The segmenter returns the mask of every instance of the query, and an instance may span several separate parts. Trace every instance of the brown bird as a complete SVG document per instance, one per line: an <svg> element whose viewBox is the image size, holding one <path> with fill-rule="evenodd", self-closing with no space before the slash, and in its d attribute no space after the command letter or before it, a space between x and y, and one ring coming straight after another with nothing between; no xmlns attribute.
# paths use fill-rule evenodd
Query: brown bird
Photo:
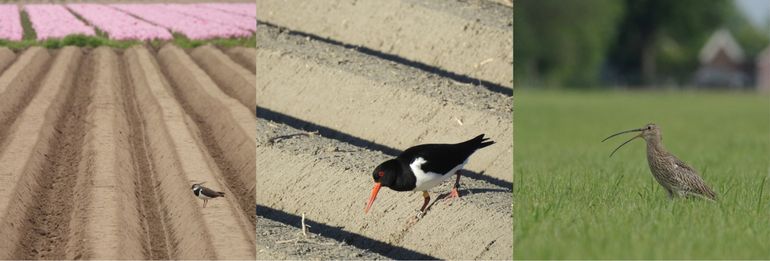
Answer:
<svg viewBox="0 0 770 261"><path fill-rule="evenodd" d="M658 183L666 189L669 198L678 197L689 197L694 196L716 201L716 193L706 185L699 175L697 171L680 160L665 149L662 144L662 138L660 130L655 124L651 123L642 128L629 130L611 135L602 141L603 142L615 136L626 133L633 132L640 132L640 133L622 144L612 151L610 157L622 146L637 138L641 137L646 141L647 147L647 158L650 169L653 176Z"/></svg>

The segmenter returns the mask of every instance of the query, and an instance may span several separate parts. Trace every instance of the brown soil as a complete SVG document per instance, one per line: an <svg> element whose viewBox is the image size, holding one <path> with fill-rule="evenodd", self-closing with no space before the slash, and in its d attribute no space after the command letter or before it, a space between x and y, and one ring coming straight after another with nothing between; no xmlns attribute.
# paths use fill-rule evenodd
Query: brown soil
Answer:
<svg viewBox="0 0 770 261"><path fill-rule="evenodd" d="M4 47L0 47L0 72L4 71L14 60L16 57L15 53L8 48Z"/></svg>
<svg viewBox="0 0 770 261"><path fill-rule="evenodd" d="M254 160L255 154L254 114L246 107L231 96L226 95L182 50L169 44L160 50L159 55L163 69L170 77L174 92L185 109L197 124L206 147L218 166L222 171L228 187L235 192L234 196L254 226L255 222L254 200L255 178L256 168Z"/></svg>
<svg viewBox="0 0 770 261"><path fill-rule="evenodd" d="M256 34L257 108L257 163L259 167L257 183L257 256L261 258L322 259L513 259L512 183L513 179L512 74L512 11L505 0L427 0L365 1L337 0L290 5L274 0L257 2L260 13ZM414 217L422 202L421 194L383 189L369 214L363 214L363 208L372 186L371 170L378 164L417 144L432 143L452 143L466 140L483 132L497 143L479 151L469 160L461 180L460 199L446 199L452 181L431 190L432 202L426 215L419 220ZM314 240L300 233L300 219L304 213ZM335 244L320 244L334 240L341 248L336 254L329 251Z"/></svg>
<svg viewBox="0 0 770 261"><path fill-rule="evenodd" d="M257 1L257 10L262 10L258 19L271 24L357 46L361 46L381 52L485 81L511 89L513 76L513 12L511 8L487 1L431 0L359 1L352 0L312 1L298 5L288 5L280 0Z"/></svg>
<svg viewBox="0 0 770 261"><path fill-rule="evenodd" d="M196 48L191 54L192 58L198 63L198 65L208 73L218 86L222 87L224 92L228 95L238 100L253 112L256 107L256 78L254 73L247 70L232 60L226 55L214 47L207 45Z"/></svg>
<svg viewBox="0 0 770 261"><path fill-rule="evenodd" d="M131 48L124 53L104 47L93 50L68 47L54 52L34 47L20 53L0 76L0 125L0 153L0 230L0 259L251 259L255 257L254 242L253 210L243 209L241 200L251 198L253 206L254 188L238 190L228 188L225 175L230 170L215 162L221 152L211 152L206 141L218 139L219 131L203 135L199 130L207 127L190 119L180 103L187 103L174 94L166 79L177 76L164 74L152 53L141 47ZM212 200L205 209L190 190L192 182L208 181L205 185L225 192L228 196ZM209 110L221 109L220 100L210 101ZM228 122L219 122L223 129L239 129ZM224 88L212 83L209 88ZM208 121L208 115L199 117ZM253 149L249 158L255 158ZM254 184L253 166L251 179Z"/></svg>
<svg viewBox="0 0 770 261"><path fill-rule="evenodd" d="M512 98L480 87L463 84L423 72L410 67L389 62L348 49L290 35L270 27L260 27L256 32L261 44L257 52L259 77L257 83L260 93L256 101L261 107L330 128L392 148L403 149L420 143L454 143L466 140L483 133L497 143L477 152L465 168L508 182L513 181L512 160Z"/></svg>
<svg viewBox="0 0 770 261"><path fill-rule="evenodd" d="M372 185L371 170L389 156L341 142L313 135L304 135L303 131L260 119L257 123L257 163L260 167L258 179L257 204L265 207L294 215L305 213L307 218L325 225L326 229L320 229L316 223L314 232L355 246L362 250L366 250L397 259L439 258L444 259L512 259L512 191L483 181L465 178L461 180L461 199L444 199L450 190L449 183L433 189L431 193L433 200L428 212L421 220L416 220L415 215L422 202L421 193L399 192L383 189L369 214L363 214L363 208ZM267 245L283 240L287 235L277 235L259 240ZM307 255L313 258L327 259L332 257L320 250ZM267 218L280 220L282 215L257 213ZM257 235L267 228L258 225ZM295 251L287 255L298 255Z"/></svg>
<svg viewBox="0 0 770 261"><path fill-rule="evenodd" d="M234 47L227 50L227 54L236 62L254 74L256 70L256 49L252 48L238 47Z"/></svg>

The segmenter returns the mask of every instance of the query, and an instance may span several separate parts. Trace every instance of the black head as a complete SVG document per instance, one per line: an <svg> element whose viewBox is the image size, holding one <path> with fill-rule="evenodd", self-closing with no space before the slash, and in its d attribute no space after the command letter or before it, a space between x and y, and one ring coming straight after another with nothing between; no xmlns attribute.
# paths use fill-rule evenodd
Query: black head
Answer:
<svg viewBox="0 0 770 261"><path fill-rule="evenodd" d="M396 179L399 173L401 173L401 165L396 159L392 159L382 163L375 168L372 174L375 183L380 183L382 186L389 187L395 184Z"/></svg>
<svg viewBox="0 0 770 261"><path fill-rule="evenodd" d="M396 182L398 176L401 172L401 165L395 158L390 160L386 161L376 167L372 174L374 179L375 185L371 192L370 197L368 201L365 210L366 214L372 205L376 197L381 186L389 187L393 186Z"/></svg>

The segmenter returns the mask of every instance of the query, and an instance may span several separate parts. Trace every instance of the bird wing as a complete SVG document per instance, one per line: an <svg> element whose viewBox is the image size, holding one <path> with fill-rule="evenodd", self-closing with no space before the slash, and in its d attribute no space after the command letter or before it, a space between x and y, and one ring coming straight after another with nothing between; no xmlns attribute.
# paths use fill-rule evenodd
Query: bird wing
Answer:
<svg viewBox="0 0 770 261"><path fill-rule="evenodd" d="M671 155L674 164L677 166L676 171L679 172L682 183L686 186L684 189L690 192L702 195L708 197L709 199L716 200L716 193L711 189L705 183L699 175L697 171L676 157Z"/></svg>
<svg viewBox="0 0 770 261"><path fill-rule="evenodd" d="M426 161L420 168L424 170L442 174L446 174L455 167L464 163L467 158L473 153L473 150L469 150L466 148L454 146L447 144L427 144L415 146L409 149L403 153L404 159L411 159L422 158Z"/></svg>
<svg viewBox="0 0 770 261"><path fill-rule="evenodd" d="M436 173L446 174L457 166L463 164L476 150L490 145L495 143L484 138L483 134L467 141L455 144L425 144L412 147L404 151L399 157L403 161L409 164L411 160L421 157L426 161L421 167L424 170L429 170Z"/></svg>
<svg viewBox="0 0 770 261"><path fill-rule="evenodd" d="M201 193L206 196L212 198L223 196L224 196L224 193L222 192L215 191L211 189L205 187L201 187Z"/></svg>

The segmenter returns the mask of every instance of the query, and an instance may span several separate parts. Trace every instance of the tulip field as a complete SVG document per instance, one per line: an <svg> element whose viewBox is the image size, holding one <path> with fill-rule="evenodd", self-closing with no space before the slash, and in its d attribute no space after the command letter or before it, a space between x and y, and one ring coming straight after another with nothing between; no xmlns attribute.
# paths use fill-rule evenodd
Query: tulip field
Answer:
<svg viewBox="0 0 770 261"><path fill-rule="evenodd" d="M147 40L154 39L170 40L172 36L170 32L164 28L136 18L128 14L107 6L98 4L68 4L67 7L101 30L109 34L112 39L120 40L133 39Z"/></svg>
<svg viewBox="0 0 770 261"><path fill-rule="evenodd" d="M127 46L131 43L153 41L176 41L180 46L188 47L179 43L180 39L186 43L195 42L190 48L211 41L236 41L235 45L251 45L252 40L243 40L253 38L256 27L256 5L252 3L211 3L177 4L154 3L150 4L107 4L85 3L67 3L65 4L0 4L0 46L8 46L13 48L14 44L25 43L20 49L41 43L48 47L58 47L71 44L61 42L68 38L77 38L82 40L70 40L85 42L93 46L106 45Z"/></svg>
<svg viewBox="0 0 770 261"><path fill-rule="evenodd" d="M20 23L20 18L18 8L14 5L0 5L0 39L6 39L14 41L19 41L22 39L23 31L22 27Z"/></svg>

